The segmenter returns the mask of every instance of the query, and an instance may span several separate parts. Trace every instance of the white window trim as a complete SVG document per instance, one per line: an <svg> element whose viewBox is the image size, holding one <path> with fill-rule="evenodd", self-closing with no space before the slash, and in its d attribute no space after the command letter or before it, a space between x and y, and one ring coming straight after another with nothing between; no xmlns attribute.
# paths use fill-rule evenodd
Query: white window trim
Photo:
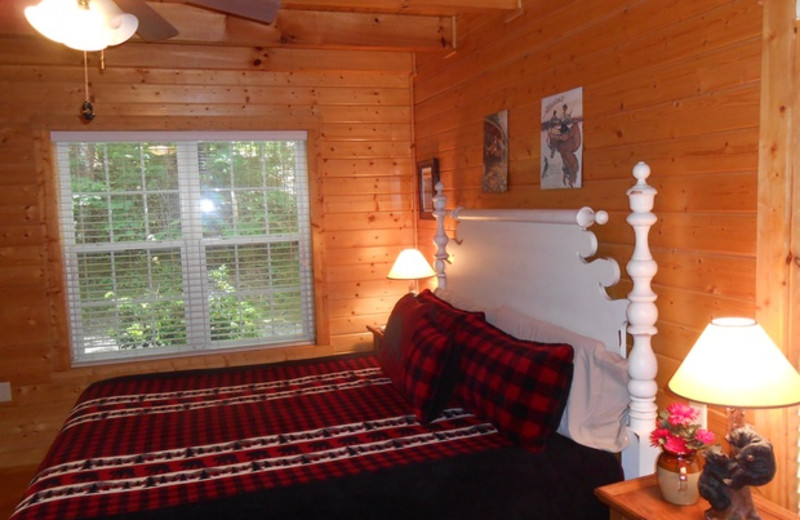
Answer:
<svg viewBox="0 0 800 520"><path fill-rule="evenodd" d="M53 131L50 135L54 145L85 142L169 142L174 143L212 141L268 141L285 140L302 141L306 174L298 183L308 218L300 218L298 224L301 265L301 282L310 292L309 302L305 305L308 315L306 326L309 339L296 341L272 342L267 345L238 344L234 341L210 346L208 317L206 313L187 312L187 345L175 347L159 347L156 353L145 349L119 350L110 355L96 355L79 352L75 345L82 342L83 332L80 328L81 320L74 317L74 313L81 311L68 304L68 319L71 332L70 350L73 366L80 366L152 359L177 357L261 348L274 348L289 345L312 344L315 330L313 283L314 278L311 251L309 183L307 176L307 141L308 135L306 131L272 131L172 132L166 131L138 132ZM74 220L64 221L59 210L59 224L63 249L68 300L80 289L74 263L76 257L68 251L76 250ZM72 195L70 175L58 173L59 201L63 207L72 207ZM181 199L181 220L199 229L199 219L193 214L200 210ZM184 288L186 302L201 295L205 301L206 289L205 284L187 282ZM154 249L180 246L181 240L160 242ZM224 239L204 239L206 245L230 243ZM189 338L190 331L201 330L206 337ZM202 325L199 329L188 325L189 320L202 320ZM97 248L106 251L117 247L105 245ZM193 156L183 158L196 162L197 154L186 154ZM243 244L249 240L246 236L236 241ZM129 249L130 244L120 244L119 249ZM187 259L183 258L184 273L187 269ZM190 185L197 184L198 178L193 178ZM273 241L269 238L257 242L264 243ZM198 348L196 341L207 346ZM201 269L205 272L205 265L202 261ZM192 188L200 189L198 184Z"/></svg>

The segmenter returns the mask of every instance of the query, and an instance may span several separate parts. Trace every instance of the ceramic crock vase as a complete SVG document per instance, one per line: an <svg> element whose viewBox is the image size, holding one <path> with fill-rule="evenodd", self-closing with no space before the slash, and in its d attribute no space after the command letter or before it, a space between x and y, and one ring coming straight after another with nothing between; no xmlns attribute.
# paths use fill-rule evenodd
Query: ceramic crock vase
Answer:
<svg viewBox="0 0 800 520"><path fill-rule="evenodd" d="M664 450L657 457L656 468L658 484L663 498L668 502L679 505L690 505L696 503L699 499L698 481L701 474L701 466L697 453L678 454Z"/></svg>

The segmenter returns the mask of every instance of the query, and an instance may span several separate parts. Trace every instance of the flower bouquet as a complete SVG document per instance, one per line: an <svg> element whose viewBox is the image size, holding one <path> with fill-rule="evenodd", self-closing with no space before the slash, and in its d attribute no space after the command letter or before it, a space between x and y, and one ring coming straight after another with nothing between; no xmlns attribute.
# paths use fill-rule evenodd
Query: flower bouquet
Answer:
<svg viewBox="0 0 800 520"><path fill-rule="evenodd" d="M701 466L695 458L695 453L714 442L714 434L698 424L699 410L681 403L673 403L659 413L656 422L656 427L650 434L651 446L663 448L656 462L656 471L659 485L663 497L669 502L681 505L695 504L699 498L698 483L701 472Z"/></svg>
<svg viewBox="0 0 800 520"><path fill-rule="evenodd" d="M659 413L656 423L656 428L650 434L651 446L658 447L677 455L689 455L710 445L715 439L713 432L701 427L698 423L699 410L682 403L673 403Z"/></svg>

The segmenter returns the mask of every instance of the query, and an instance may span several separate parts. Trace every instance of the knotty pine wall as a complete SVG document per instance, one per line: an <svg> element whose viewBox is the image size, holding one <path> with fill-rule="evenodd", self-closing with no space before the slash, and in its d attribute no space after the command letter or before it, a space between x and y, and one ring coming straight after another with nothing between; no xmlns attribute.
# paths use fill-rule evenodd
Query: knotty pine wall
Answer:
<svg viewBox="0 0 800 520"><path fill-rule="evenodd" d="M660 362L659 383L662 389L710 317L725 314L754 315L761 27L761 5L755 1L603 0L524 0L520 16L458 18L457 51L448 56L275 50L153 47L130 43L108 52L108 69L103 75L91 70L98 129L308 128L311 132L311 162L315 193L315 258L321 265L318 283L330 346L217 356L79 370L65 370L61 358L66 348L56 239L51 226L50 173L41 151L43 131L86 128L75 117L82 98L82 72L78 54L34 40L0 38L2 145L0 153L0 286L3 296L0 306L0 379L13 382L14 402L0 405L0 467L38 461L78 392L90 381L116 373L271 360L364 348L368 339L362 329L367 323L381 323L405 284L383 280L393 256L413 239L414 161L438 156L451 207L572 207L587 204L610 211L611 223L598 229L602 254L616 257L623 267L632 250L633 234L624 224L631 167L640 159L652 165L658 220L649 237L659 270L654 283L660 315L654 346ZM584 88L584 188L543 192L538 185L540 98L579 86ZM480 190L483 116L509 109L510 157L509 192L488 195ZM431 255L432 222L419 220L419 244ZM720 432L725 419L712 412L711 425ZM624 281L614 295L625 295L631 286ZM673 398L661 390L660 404Z"/></svg>
<svg viewBox="0 0 800 520"><path fill-rule="evenodd" d="M449 56L417 55L414 85L415 142L417 158L438 157L449 207L534 208L579 207L586 204L610 211L611 223L597 229L601 255L617 258L623 270L632 252L633 233L624 220L629 210L625 192L633 183L631 168L641 159L652 166L651 184L659 190L654 209L659 219L650 234L650 242L659 270L653 284L660 315L653 344L659 363L660 406L676 398L664 391L674 371L711 318L726 315L755 316L756 230L762 18L761 3L749 0L635 1L530 0L519 17L459 19L457 51ZM539 186L541 98L583 86L584 148L582 189L542 191ZM482 117L508 109L510 169L506 194L482 193ZM721 437L727 418L718 410L710 411L711 426ZM432 228L422 225L419 243L431 244ZM625 296L632 286L624 280L614 296Z"/></svg>
<svg viewBox="0 0 800 520"><path fill-rule="evenodd" d="M407 53L292 50L161 45L130 42L106 52L107 69L100 74L95 54L91 56L90 83L97 118L88 126L77 118L83 98L82 54L37 38L0 37L0 310L0 381L11 381L13 402L0 404L0 467L38 463L73 403L89 382L110 376L138 372L263 362L344 352L372 347L365 325L383 323L397 298L407 291L407 283L384 278L399 250L414 243L413 194L415 187L411 142L411 55ZM58 238L54 217L53 176L48 160L49 130L237 130L308 129L319 346L270 349L69 370Z"/></svg>

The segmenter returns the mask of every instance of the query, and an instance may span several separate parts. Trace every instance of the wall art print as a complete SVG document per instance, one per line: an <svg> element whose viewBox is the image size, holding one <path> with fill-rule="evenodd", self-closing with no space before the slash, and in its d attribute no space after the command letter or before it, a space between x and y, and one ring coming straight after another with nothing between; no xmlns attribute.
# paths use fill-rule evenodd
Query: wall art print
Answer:
<svg viewBox="0 0 800 520"><path fill-rule="evenodd" d="M434 219L433 212L433 197L435 193L435 186L439 181L439 166L437 157L418 162L417 169L418 173L419 213L421 219Z"/></svg>
<svg viewBox="0 0 800 520"><path fill-rule="evenodd" d="M541 144L541 166L540 181L541 189L559 189L580 188L582 184L582 140L583 128L582 105L582 86L574 89L542 99Z"/></svg>
<svg viewBox="0 0 800 520"><path fill-rule="evenodd" d="M508 164L508 111L505 110L485 117L483 125L484 131L483 160L484 171L482 185L482 192L507 192Z"/></svg>

